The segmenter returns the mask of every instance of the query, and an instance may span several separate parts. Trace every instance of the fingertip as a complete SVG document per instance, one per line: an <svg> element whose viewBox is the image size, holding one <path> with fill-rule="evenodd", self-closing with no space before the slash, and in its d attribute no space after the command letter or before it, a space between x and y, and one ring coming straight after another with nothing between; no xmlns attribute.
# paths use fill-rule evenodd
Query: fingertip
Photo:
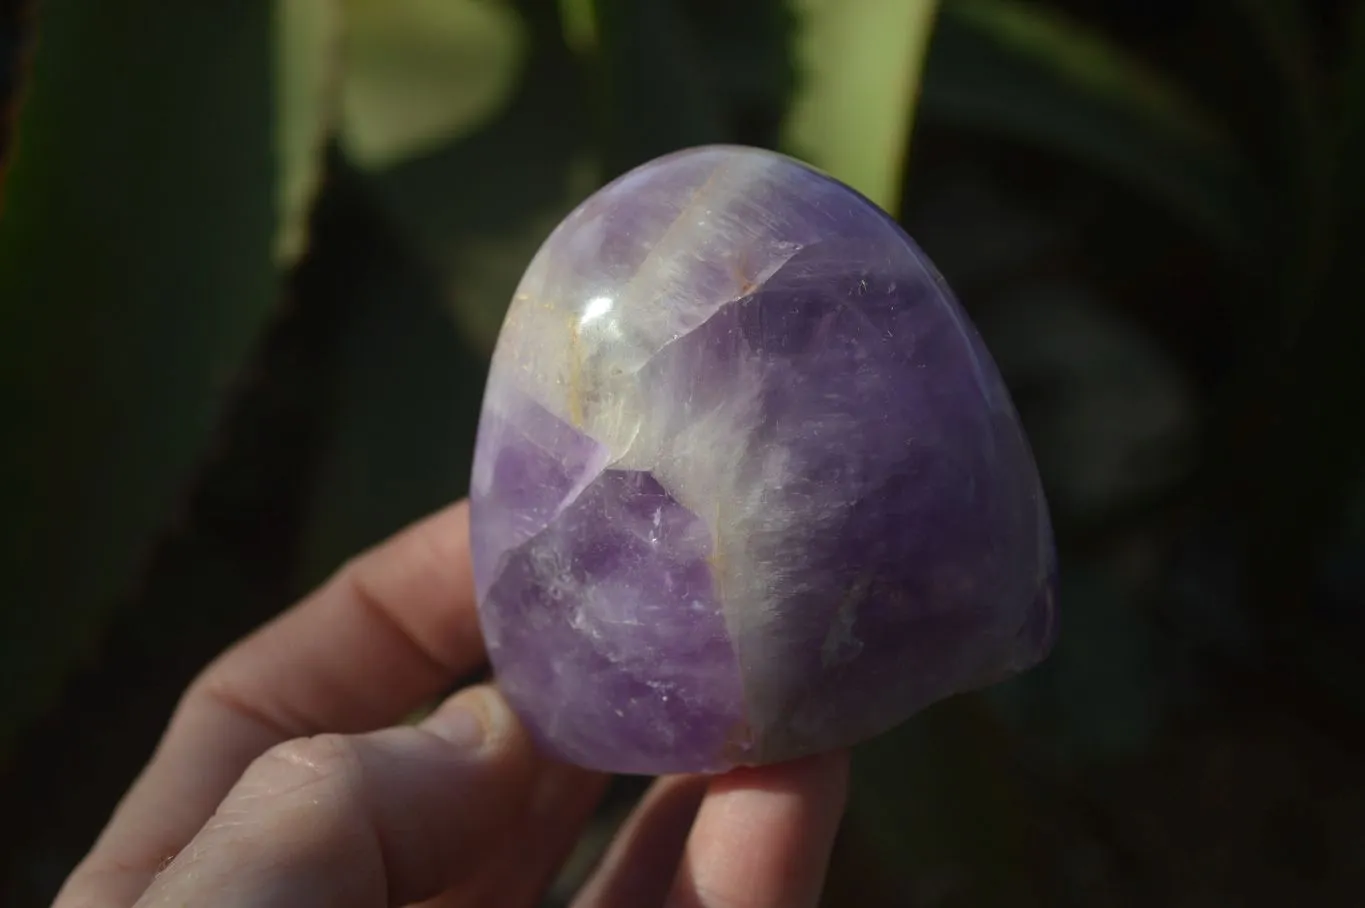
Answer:
<svg viewBox="0 0 1365 908"><path fill-rule="evenodd" d="M519 744L524 736L515 717L497 690L487 685L479 685L462 690L449 698L420 723L420 727L462 750L476 751L489 750L495 751L506 750Z"/></svg>
<svg viewBox="0 0 1365 908"><path fill-rule="evenodd" d="M694 825L668 902L669 908L711 908L715 906L742 905L758 908L818 905L833 845L847 802L849 759L846 750L773 765L738 769L713 779Z"/></svg>
<svg viewBox="0 0 1365 908"><path fill-rule="evenodd" d="M797 795L817 803L832 806L842 812L842 803L846 797L851 756L846 749L781 763L754 767L739 767L713 779L711 789L712 795L722 795L733 792L740 792L747 796L766 794L773 795Z"/></svg>

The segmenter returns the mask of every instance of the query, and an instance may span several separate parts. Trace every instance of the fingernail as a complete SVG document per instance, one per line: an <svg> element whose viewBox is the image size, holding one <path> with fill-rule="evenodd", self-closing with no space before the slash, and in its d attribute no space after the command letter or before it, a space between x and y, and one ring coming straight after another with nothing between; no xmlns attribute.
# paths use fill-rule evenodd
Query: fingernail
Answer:
<svg viewBox="0 0 1365 908"><path fill-rule="evenodd" d="M503 708L496 695L485 689L475 688L458 693L440 707L421 724L425 729L459 748L474 750L479 749L487 740L490 728L495 728L499 720L498 715Z"/></svg>

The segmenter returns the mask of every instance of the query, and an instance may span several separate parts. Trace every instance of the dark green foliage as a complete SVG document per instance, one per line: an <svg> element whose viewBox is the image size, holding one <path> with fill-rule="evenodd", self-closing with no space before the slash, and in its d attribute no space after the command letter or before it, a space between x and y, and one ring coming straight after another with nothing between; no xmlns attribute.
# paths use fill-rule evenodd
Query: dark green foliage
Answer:
<svg viewBox="0 0 1365 908"><path fill-rule="evenodd" d="M1013 683L943 704L857 753L853 802L830 887L829 905L1358 904L1359 873L1365 624L1365 359L1365 1L950 0L939 7L915 111L872 109L868 132L825 137L837 151L893 119L916 120L900 215L957 289L1001 363L1042 463L1063 552L1062 637L1053 659ZM511 0L526 44L505 104L407 152L355 161L325 92L298 108L318 135L340 132L312 161L279 157L279 79L273 4L45 1L33 19L34 56L19 93L0 202L0 401L8 421L0 468L7 532L0 564L0 798L20 830L0 840L0 901L38 905L84 848L149 747L182 685L212 654L385 534L463 495L488 354L513 287L540 242L573 204L629 166L681 146L720 140L780 147L811 79L796 55L807 4L774 0ZM279 274L280 185L307 185L314 169L327 172L304 258ZM0 48L21 46L0 15Z"/></svg>
<svg viewBox="0 0 1365 908"><path fill-rule="evenodd" d="M592 108L582 69L563 42L561 23L551 7L530 2L525 19L532 51L516 90L506 106L473 135L366 175L366 186L394 226L433 272L436 296L445 301L473 348L483 354L490 350L504 312L527 261L560 218L597 185L600 155L593 144Z"/></svg>
<svg viewBox="0 0 1365 908"><path fill-rule="evenodd" d="M1267 217L1249 166L1218 119L1160 73L1072 20L1029 10L1023 3L968 0L944 8L927 63L920 111L925 118L1033 144L1123 182L1177 213L1192 231L1243 267L1253 264Z"/></svg>
<svg viewBox="0 0 1365 908"><path fill-rule="evenodd" d="M1305 579L1319 567L1323 548L1339 535L1352 499L1350 493L1365 471L1365 434L1361 425L1365 362L1360 355L1365 341L1365 266L1357 248L1365 230L1365 3L1349 19L1341 71L1322 91L1336 102L1325 117L1326 155L1307 159L1301 166L1325 182L1321 204L1304 212L1304 229L1313 245L1289 260L1289 272L1278 299L1284 343L1270 347L1260 380L1266 394L1253 437L1257 443L1240 487L1257 496L1251 510L1253 534L1248 586L1255 591L1250 599L1272 632L1288 641L1285 661L1336 689L1344 686L1357 708L1365 704L1365 678L1349 679L1342 669L1357 659L1351 637L1341 638L1333 624L1313 614L1314 591L1305 588Z"/></svg>
<svg viewBox="0 0 1365 908"><path fill-rule="evenodd" d="M600 92L595 99L604 156L604 176L610 177L668 151L709 142L737 142L770 146L776 141L777 129L796 75L787 50L794 17L778 0L759 0L741 5L708 0L593 0L599 38L587 56L588 70Z"/></svg>
<svg viewBox="0 0 1365 908"><path fill-rule="evenodd" d="M300 566L305 589L320 582L344 560L445 503L465 495L484 372L483 360L468 353L444 308L438 285L429 274L395 248L388 257L369 256L354 278L345 310L332 315L339 338L335 377L326 411L326 444L313 474L315 504L307 520Z"/></svg>
<svg viewBox="0 0 1365 908"><path fill-rule="evenodd" d="M618 173L669 150L725 139L721 102L705 71L701 40L679 4L665 0L596 0L600 39L600 71L605 88L603 105L611 150L607 164L609 172Z"/></svg>
<svg viewBox="0 0 1365 908"><path fill-rule="evenodd" d="M21 722L47 707L71 661L88 656L107 611L130 592L153 539L166 526L214 432L220 405L273 310L278 292L271 248L274 226L270 4L100 4L55 0L42 5L41 28L5 177L0 229L0 390L8 428L0 472L9 533L0 553L6 590L0 622L0 754Z"/></svg>

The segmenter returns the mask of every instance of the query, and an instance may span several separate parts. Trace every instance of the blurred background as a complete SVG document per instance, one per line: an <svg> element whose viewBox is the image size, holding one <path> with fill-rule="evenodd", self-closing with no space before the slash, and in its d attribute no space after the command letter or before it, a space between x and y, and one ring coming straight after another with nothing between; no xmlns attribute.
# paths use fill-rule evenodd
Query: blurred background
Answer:
<svg viewBox="0 0 1365 908"><path fill-rule="evenodd" d="M673 148L725 141L779 148L831 171L897 215L948 277L1002 365L1040 459L1062 551L1062 639L1045 665L1006 685L939 705L856 753L854 796L826 896L828 906L1357 906L1365 903L1365 295L1365 3L1324 0L242 0L234 3L46 0L0 8L0 404L5 430L0 459L0 904L45 905L150 751L180 690L213 654L306 591L353 553L464 493L487 356L516 281L541 239L576 202L623 170ZM620 782L549 902L560 905L641 785Z"/></svg>

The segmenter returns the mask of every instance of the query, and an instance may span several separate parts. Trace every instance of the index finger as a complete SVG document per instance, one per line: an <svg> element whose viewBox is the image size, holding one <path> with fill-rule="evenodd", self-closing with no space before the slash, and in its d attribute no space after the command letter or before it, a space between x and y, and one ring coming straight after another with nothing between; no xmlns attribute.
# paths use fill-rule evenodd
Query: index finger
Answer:
<svg viewBox="0 0 1365 908"><path fill-rule="evenodd" d="M69 879L56 905L133 903L162 866L192 838L254 758L280 742L321 732L364 732L391 724L443 692L459 677L476 669L485 657L475 609L469 550L468 507L462 502L424 520L346 565L315 593L224 653L188 688L148 766L121 803L94 848Z"/></svg>

